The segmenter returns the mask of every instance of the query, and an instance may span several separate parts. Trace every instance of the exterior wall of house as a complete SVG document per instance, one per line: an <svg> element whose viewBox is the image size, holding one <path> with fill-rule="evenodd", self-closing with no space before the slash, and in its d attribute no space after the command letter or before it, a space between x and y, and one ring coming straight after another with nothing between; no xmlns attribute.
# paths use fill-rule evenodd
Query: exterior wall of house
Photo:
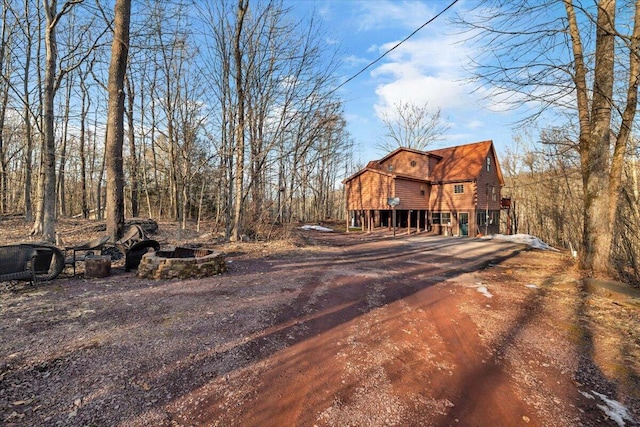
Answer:
<svg viewBox="0 0 640 427"><path fill-rule="evenodd" d="M493 149L486 155L489 159L489 170L487 170L487 158L485 160L477 182L477 208L476 221L480 216L477 226L477 232L484 234L495 234L500 232L499 227L499 215L501 207L501 196L500 179L498 175L496 157ZM482 219L486 216L487 209L489 213L489 222L488 226ZM494 220L497 214L498 221Z"/></svg>
<svg viewBox="0 0 640 427"><path fill-rule="evenodd" d="M429 209L433 211L448 211L467 210L475 208L476 189L477 187L475 183L470 181L459 182L439 184L434 184L431 194L431 199L429 205ZM462 192L456 193L456 186L462 186Z"/></svg>
<svg viewBox="0 0 640 427"><path fill-rule="evenodd" d="M396 190L395 197L400 198L400 203L396 209L419 210L427 210L429 207L429 198L431 187L429 184L396 178Z"/></svg>
<svg viewBox="0 0 640 427"><path fill-rule="evenodd" d="M394 190L393 179L389 176L369 171L365 171L347 183L345 187L347 204L350 210L355 210L388 209L388 197L394 197Z"/></svg>
<svg viewBox="0 0 640 427"><path fill-rule="evenodd" d="M461 214L467 214L466 231L467 235L475 236L476 222L476 211L475 204L477 189L476 183L471 181L464 181L439 184L433 186L429 206L431 222L433 231L439 234L460 235L464 233L461 229ZM448 217L448 222L441 218Z"/></svg>
<svg viewBox="0 0 640 427"><path fill-rule="evenodd" d="M381 163L383 170L387 172L413 176L424 179L428 177L430 169L429 166L429 156L422 154L406 151L402 151Z"/></svg>
<svg viewBox="0 0 640 427"><path fill-rule="evenodd" d="M370 166L373 170L366 170L345 182L346 201L348 208L355 215L359 215L355 211L365 211L366 223L372 226L390 225L391 209L388 205L388 197L399 197L400 203L395 209L400 216L399 223L407 223L407 217L411 217L411 227L415 226L419 217L423 220L419 226L441 234L474 236L487 233L492 234L499 232L500 203L501 199L500 184L501 177L495 152L492 146L487 155L477 176L469 176L478 172L479 152L476 157L463 156L460 152L456 158L451 152L428 154L400 150L390 157ZM415 181L401 175L417 177L424 180L451 179L464 179L468 177L469 181L449 181L439 184ZM392 174L400 175L393 179ZM427 224L423 223L426 215Z"/></svg>

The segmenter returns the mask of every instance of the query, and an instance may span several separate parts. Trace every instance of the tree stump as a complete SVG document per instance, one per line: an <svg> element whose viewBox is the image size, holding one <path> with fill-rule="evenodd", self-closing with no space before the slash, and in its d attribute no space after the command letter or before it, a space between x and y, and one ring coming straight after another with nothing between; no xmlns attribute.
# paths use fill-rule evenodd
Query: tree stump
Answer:
<svg viewBox="0 0 640 427"><path fill-rule="evenodd" d="M110 256L93 256L85 258L85 278L99 278L106 277L110 275L111 267L111 260Z"/></svg>

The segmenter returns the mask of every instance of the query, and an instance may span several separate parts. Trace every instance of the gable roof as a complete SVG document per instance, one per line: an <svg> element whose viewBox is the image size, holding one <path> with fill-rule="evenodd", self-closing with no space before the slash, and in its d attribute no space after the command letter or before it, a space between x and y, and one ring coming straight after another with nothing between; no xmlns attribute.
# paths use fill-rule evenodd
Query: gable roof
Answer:
<svg viewBox="0 0 640 427"><path fill-rule="evenodd" d="M342 181L343 184L354 179L360 175L364 174L365 172L369 172L389 177L394 179L398 178L406 180L427 183L431 183L429 179L417 177L412 175L402 174L392 172L388 172L380 169L379 164L375 165L370 167L370 165L358 171L352 175Z"/></svg>
<svg viewBox="0 0 640 427"><path fill-rule="evenodd" d="M441 182L472 181L477 179L485 164L485 159L491 150L493 154L493 163L501 185L504 185L504 181L491 139L474 143L427 151L423 151L402 147L397 149L376 161L370 161L366 167L347 178L343 182L347 182L366 171L373 171L394 177L401 177L397 174L382 172L382 163L404 151L436 158L437 162L429 177L411 177L405 174L403 178L411 178L427 182Z"/></svg>
<svg viewBox="0 0 640 427"><path fill-rule="evenodd" d="M442 158L436 165L432 173L433 180L438 181L451 181L470 180L477 179L485 163L485 160L494 143L490 140L435 150L429 152ZM500 171L499 166L495 164L496 170ZM502 176L498 171L500 180L502 181Z"/></svg>
<svg viewBox="0 0 640 427"><path fill-rule="evenodd" d="M440 157L435 154L433 154L433 151L422 151L415 149L404 147L399 147L393 151L382 158L373 162L380 164L387 160L388 159L393 157L400 152L409 152L421 155L435 157Z"/></svg>

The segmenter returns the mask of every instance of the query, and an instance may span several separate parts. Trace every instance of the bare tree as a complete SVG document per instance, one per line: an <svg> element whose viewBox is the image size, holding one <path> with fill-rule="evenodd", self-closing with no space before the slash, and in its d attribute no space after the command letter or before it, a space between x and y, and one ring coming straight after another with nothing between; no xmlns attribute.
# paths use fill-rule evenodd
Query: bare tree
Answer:
<svg viewBox="0 0 640 427"><path fill-rule="evenodd" d="M64 3L62 10L58 13L57 0L43 0L46 20L45 35L46 60L45 67L44 92L44 115L43 126L44 130L43 157L44 181L42 222L34 225L33 234L41 232L44 241L55 242L55 223L56 215L55 206L56 198L55 190L56 183L55 160L54 107L54 99L58 84L57 63L58 56L56 34L56 28L62 18L78 1L69 1Z"/></svg>
<svg viewBox="0 0 640 427"><path fill-rule="evenodd" d="M129 34L131 11L131 0L116 0L115 9L114 29L108 87L109 91L106 151L107 176L107 233L116 239L122 236L124 225L124 198L123 193L124 179L123 158L124 124L124 83L127 66L129 43Z"/></svg>
<svg viewBox="0 0 640 427"><path fill-rule="evenodd" d="M25 220L30 223L33 219L33 215L31 194L32 188L32 156L34 143L33 138L32 114L33 109L30 100L30 93L29 77L31 73L32 48L34 35L32 31L31 0L24 0L24 12L23 19L24 23L21 27L23 32L25 41L24 62L24 71L22 91L22 107L25 132L25 140L26 144L24 157L25 171L24 194ZM40 16L38 11L37 17L37 21L40 22Z"/></svg>
<svg viewBox="0 0 640 427"><path fill-rule="evenodd" d="M583 187L583 232L581 252L581 263L584 268L596 274L610 274L614 224L619 204L624 157L637 107L637 95L640 76L640 2L622 2L618 5L615 0L597 0L594 5L576 4L571 0L560 2L547 1L536 3L521 1L507 3L491 0L482 2L473 12L467 12L459 18L470 27L479 47L484 48L479 56L476 71L482 81L494 86L498 99L511 98L520 103L529 102L537 107L535 118L543 117L545 110L576 117L579 127L576 145L580 158ZM622 15L623 24L617 23L616 14ZM626 54L626 65L620 58Z"/></svg>
<svg viewBox="0 0 640 427"><path fill-rule="evenodd" d="M382 121L386 129L385 139L377 145L379 149L386 152L390 152L400 147L409 148L419 150L424 150L435 142L441 141L448 129L450 127L442 117L441 109L439 108L434 111L429 108L428 101L421 105L409 102L399 102L394 105L392 110L383 113Z"/></svg>
<svg viewBox="0 0 640 427"><path fill-rule="evenodd" d="M235 69L235 86L237 101L237 114L235 134L236 136L236 144L235 148L236 158L235 194L234 197L234 212L230 238L232 242L240 239L242 223L242 215L244 200L243 196L244 186L245 136L245 90L243 78L243 51L241 43L244 23L245 18L249 4L249 0L238 0L237 11L233 41L233 58Z"/></svg>
<svg viewBox="0 0 640 427"><path fill-rule="evenodd" d="M0 39L0 71L4 77L0 83L0 214L6 213L7 209L8 178L7 163L7 149L4 137L5 122L7 117L7 110L9 101L10 81L8 77L11 66L10 56L8 47L12 36L14 24L9 19L9 10L7 2L5 0L1 6Z"/></svg>

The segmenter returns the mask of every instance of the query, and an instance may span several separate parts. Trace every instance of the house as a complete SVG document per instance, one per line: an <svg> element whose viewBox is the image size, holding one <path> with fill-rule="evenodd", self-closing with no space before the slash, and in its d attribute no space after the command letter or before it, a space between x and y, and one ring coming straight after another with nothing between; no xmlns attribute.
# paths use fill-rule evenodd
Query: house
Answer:
<svg viewBox="0 0 640 427"><path fill-rule="evenodd" d="M366 167L344 180L348 226L358 226L370 230L376 227L400 227L418 231L429 231L437 234L465 236L483 234L494 234L499 232L501 200L501 187L505 184L493 144L491 140L429 151L422 151L406 148L399 148L379 160L369 162Z"/></svg>

